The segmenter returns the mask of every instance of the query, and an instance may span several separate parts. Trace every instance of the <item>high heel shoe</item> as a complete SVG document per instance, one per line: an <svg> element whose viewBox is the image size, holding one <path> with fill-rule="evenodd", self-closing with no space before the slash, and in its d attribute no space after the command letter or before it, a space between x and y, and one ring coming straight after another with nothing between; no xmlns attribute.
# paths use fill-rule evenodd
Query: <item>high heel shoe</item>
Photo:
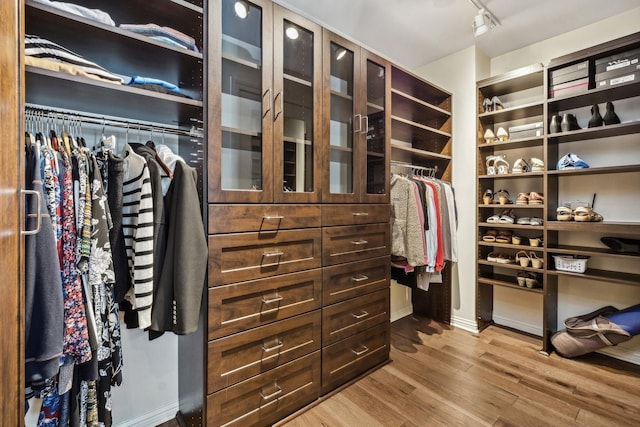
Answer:
<svg viewBox="0 0 640 427"><path fill-rule="evenodd" d="M492 107L493 112L498 111L504 109L504 107L502 103L497 96L493 96L491 99Z"/></svg>
<svg viewBox="0 0 640 427"><path fill-rule="evenodd" d="M603 119L605 125L619 124L621 122L619 118L616 113L615 113L613 104L611 102L607 102L606 105L606 111L605 115Z"/></svg>
<svg viewBox="0 0 640 427"><path fill-rule="evenodd" d="M484 134L484 137L485 141L487 144L494 143L496 138L495 135L491 129L487 129Z"/></svg>
<svg viewBox="0 0 640 427"><path fill-rule="evenodd" d="M484 113L491 112L492 110L492 104L490 99L489 98L485 98L482 105L483 105L483 111Z"/></svg>
<svg viewBox="0 0 640 427"><path fill-rule="evenodd" d="M604 121L599 111L599 107L596 103L591 107L591 111L592 115L588 123L588 128L603 126Z"/></svg>
<svg viewBox="0 0 640 427"><path fill-rule="evenodd" d="M497 132L496 134L499 141L504 142L508 141L509 137L509 136L506 130L502 127L500 127Z"/></svg>

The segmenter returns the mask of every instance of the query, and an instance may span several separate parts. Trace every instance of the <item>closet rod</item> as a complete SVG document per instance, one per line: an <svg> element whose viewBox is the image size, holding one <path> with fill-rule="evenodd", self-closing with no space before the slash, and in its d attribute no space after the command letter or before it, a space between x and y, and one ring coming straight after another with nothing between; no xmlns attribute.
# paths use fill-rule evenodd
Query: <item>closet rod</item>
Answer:
<svg viewBox="0 0 640 427"><path fill-rule="evenodd" d="M75 120L80 122L100 125L104 126L125 128L129 130L150 132L152 133L167 134L203 138L202 128L195 125L203 122L196 119L190 120L194 123L190 130L168 127L165 125L151 122L131 121L127 119L113 116L98 115L85 112L65 110L52 107L26 103L25 106L25 112L40 113L45 114L44 118L48 118L62 120Z"/></svg>
<svg viewBox="0 0 640 427"><path fill-rule="evenodd" d="M407 163L398 161L392 161L394 160L390 161L390 166L393 167L409 168L413 170L425 171L430 172L434 177L438 170L438 166L430 167L420 166Z"/></svg>

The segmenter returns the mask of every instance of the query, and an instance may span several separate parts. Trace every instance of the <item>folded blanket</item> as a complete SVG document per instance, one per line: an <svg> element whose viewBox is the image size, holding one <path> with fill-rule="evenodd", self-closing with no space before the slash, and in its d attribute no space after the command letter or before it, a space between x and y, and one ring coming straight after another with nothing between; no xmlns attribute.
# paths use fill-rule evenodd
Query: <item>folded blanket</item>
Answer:
<svg viewBox="0 0 640 427"><path fill-rule="evenodd" d="M119 27L125 30L131 31L135 33L151 37L154 36L162 36L170 39L184 46L193 51L198 52L198 49L195 43L195 39L177 30L166 26L162 27L156 24L149 23L151 24L120 24Z"/></svg>

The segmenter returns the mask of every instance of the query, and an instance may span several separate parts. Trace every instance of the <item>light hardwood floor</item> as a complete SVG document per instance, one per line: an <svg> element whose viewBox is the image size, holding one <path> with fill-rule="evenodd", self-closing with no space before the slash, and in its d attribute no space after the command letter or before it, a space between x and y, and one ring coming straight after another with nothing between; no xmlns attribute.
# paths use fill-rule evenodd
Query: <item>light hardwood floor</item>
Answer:
<svg viewBox="0 0 640 427"><path fill-rule="evenodd" d="M476 337L467 332L428 320L408 316L392 324L391 362L283 425L287 427L329 426L334 427L382 426L387 427L404 426L640 426L640 367L593 353L578 359L564 359L555 353L548 357L539 353L541 341L493 325Z"/></svg>

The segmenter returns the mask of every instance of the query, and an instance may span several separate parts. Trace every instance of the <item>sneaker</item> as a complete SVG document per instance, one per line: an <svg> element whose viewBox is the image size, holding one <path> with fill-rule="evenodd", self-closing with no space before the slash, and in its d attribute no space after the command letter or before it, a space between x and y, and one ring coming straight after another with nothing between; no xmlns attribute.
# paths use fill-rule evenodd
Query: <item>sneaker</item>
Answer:
<svg viewBox="0 0 640 427"><path fill-rule="evenodd" d="M589 165L581 159L574 153L570 152L565 155L558 161L557 166L557 170L571 170L576 169L589 168Z"/></svg>

